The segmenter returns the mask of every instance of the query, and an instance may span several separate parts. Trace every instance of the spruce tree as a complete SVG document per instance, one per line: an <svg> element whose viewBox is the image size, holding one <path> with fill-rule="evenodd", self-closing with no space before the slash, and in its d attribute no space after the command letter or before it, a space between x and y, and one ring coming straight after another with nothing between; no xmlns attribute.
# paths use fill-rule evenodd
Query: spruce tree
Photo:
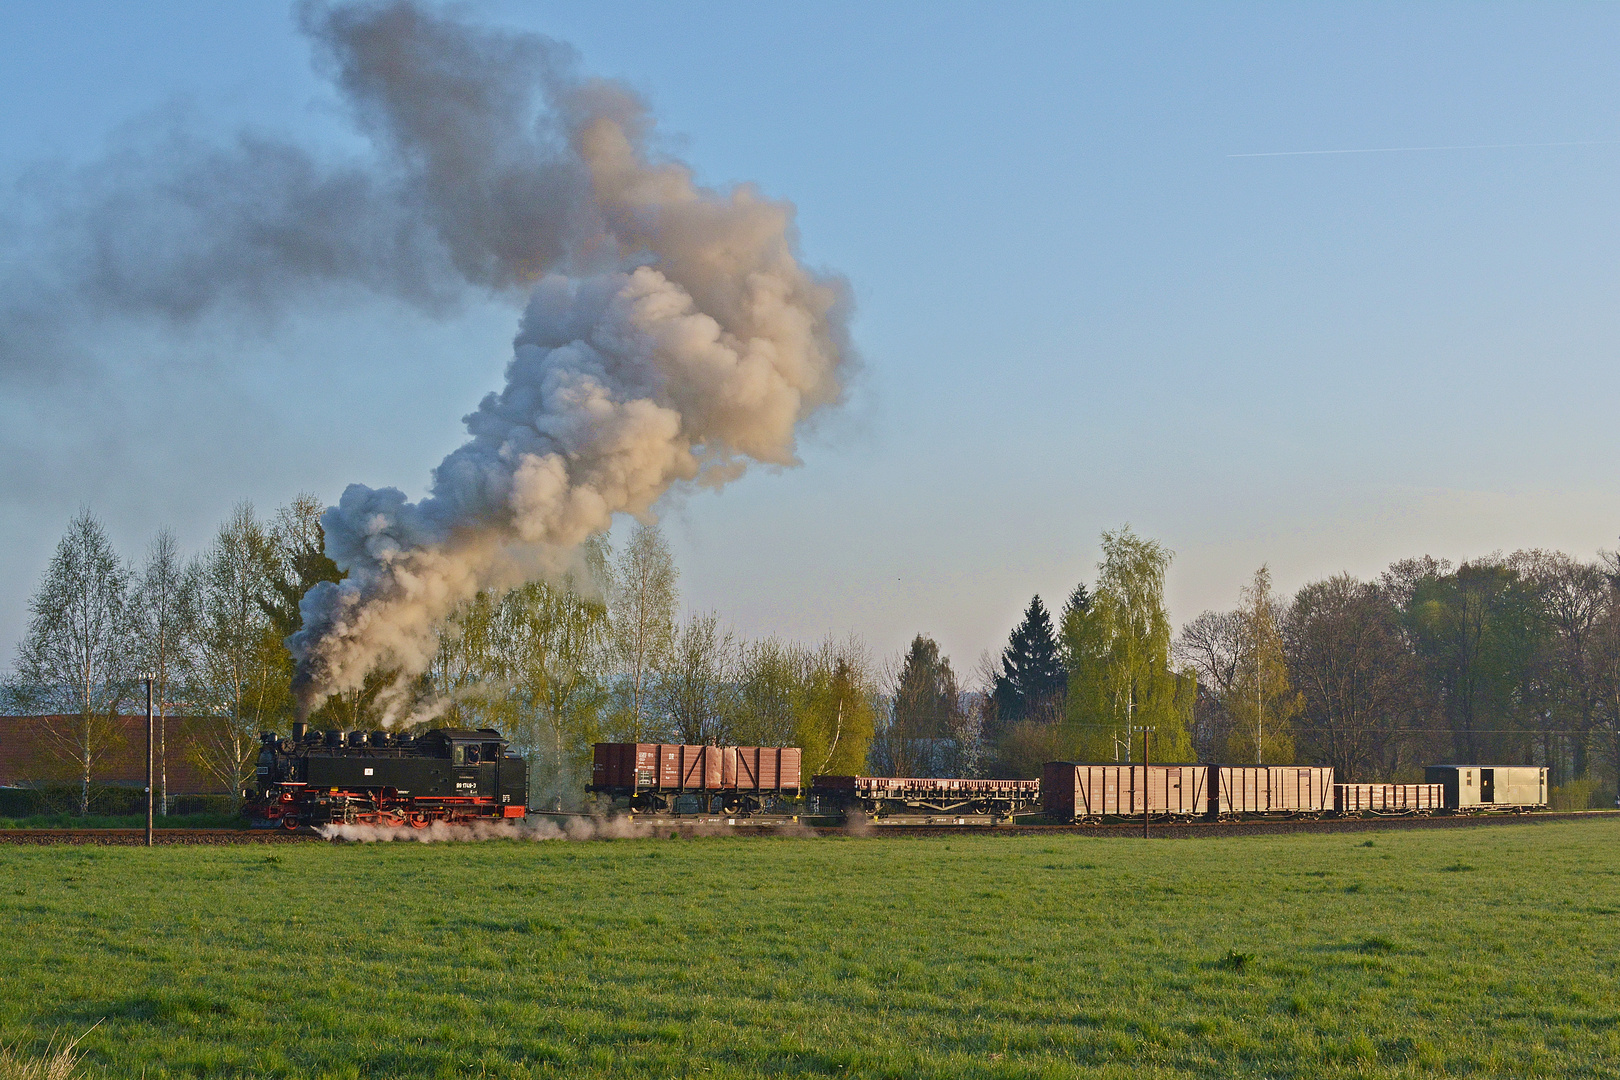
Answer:
<svg viewBox="0 0 1620 1080"><path fill-rule="evenodd" d="M1038 595L1032 599L1021 623L1012 633L1002 656L1002 672L997 678L994 693L999 718L1003 725L1025 719L1056 719L1055 707L1061 700L1067 679L1050 617Z"/></svg>

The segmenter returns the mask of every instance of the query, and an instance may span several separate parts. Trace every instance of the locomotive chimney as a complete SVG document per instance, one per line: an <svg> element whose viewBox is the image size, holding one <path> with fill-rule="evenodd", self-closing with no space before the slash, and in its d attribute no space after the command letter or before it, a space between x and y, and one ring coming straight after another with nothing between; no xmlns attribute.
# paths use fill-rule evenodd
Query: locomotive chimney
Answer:
<svg viewBox="0 0 1620 1080"><path fill-rule="evenodd" d="M301 742L305 739L308 731L308 723L301 721L297 721L292 724L291 734L294 741Z"/></svg>

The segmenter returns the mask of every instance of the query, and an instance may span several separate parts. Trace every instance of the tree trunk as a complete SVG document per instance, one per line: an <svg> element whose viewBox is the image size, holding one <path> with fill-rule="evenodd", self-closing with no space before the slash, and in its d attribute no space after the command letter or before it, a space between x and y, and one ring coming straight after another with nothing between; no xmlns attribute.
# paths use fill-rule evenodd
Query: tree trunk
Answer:
<svg viewBox="0 0 1620 1080"><path fill-rule="evenodd" d="M161 815L166 817L168 813L166 758L165 717L163 712L160 708L158 730L158 752L160 767Z"/></svg>
<svg viewBox="0 0 1620 1080"><path fill-rule="evenodd" d="M82 758L82 779L80 811L81 815L87 815L89 811L90 782L92 758L90 744L90 735L91 723L87 716L83 721L81 732L82 742L81 746Z"/></svg>

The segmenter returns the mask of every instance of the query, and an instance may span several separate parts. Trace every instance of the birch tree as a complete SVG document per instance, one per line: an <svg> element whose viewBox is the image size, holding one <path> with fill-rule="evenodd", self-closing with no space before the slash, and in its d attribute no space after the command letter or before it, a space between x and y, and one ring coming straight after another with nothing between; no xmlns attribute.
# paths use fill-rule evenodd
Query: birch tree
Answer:
<svg viewBox="0 0 1620 1080"><path fill-rule="evenodd" d="M120 707L132 694L139 677L129 601L132 574L115 553L101 523L86 508L72 519L48 566L41 587L29 602L30 622L18 652L13 681L7 691L16 708L48 713L43 726L51 746L71 765L81 786L80 813L89 813L91 780L107 755L123 741L117 720Z"/></svg>
<svg viewBox="0 0 1620 1080"><path fill-rule="evenodd" d="M742 745L780 746L793 744L799 716L806 707L806 686L811 660L799 644L769 637L742 645L736 655L736 684L730 703L732 714L725 725L729 738Z"/></svg>
<svg viewBox="0 0 1620 1080"><path fill-rule="evenodd" d="M1233 722L1225 754L1230 761L1280 764L1293 763L1295 755L1291 720L1299 713L1301 702L1290 681L1279 617L1280 605L1272 590L1269 566L1263 564L1240 593L1243 648L1225 704Z"/></svg>
<svg viewBox="0 0 1620 1080"><path fill-rule="evenodd" d="M132 619L140 668L152 677L156 743L155 750L160 811L165 817L168 812L166 729L171 704L186 681L191 667L191 645L195 616L196 575L184 562L172 530L162 529L152 541L135 588Z"/></svg>
<svg viewBox="0 0 1620 1080"><path fill-rule="evenodd" d="M1092 760L1139 760L1141 728L1154 727L1153 756L1161 760L1186 760L1193 756L1188 729L1197 678L1171 669L1171 628L1163 597L1165 577L1174 554L1158 542L1138 537L1128 526L1102 535L1103 558L1089 610L1075 619L1067 654L1072 658L1070 722L1077 726L1081 751Z"/></svg>
<svg viewBox="0 0 1620 1080"><path fill-rule="evenodd" d="M275 569L275 554L271 539L249 502L236 506L197 566L196 658L192 679L191 697L224 723L210 726L190 748L194 762L223 786L238 792L250 782L258 749L258 733L274 726L291 711L291 660L264 605Z"/></svg>
<svg viewBox="0 0 1620 1080"><path fill-rule="evenodd" d="M656 524L638 522L612 573L610 609L614 655L621 669L626 699L625 734L631 741L641 741L647 724L651 680L668 659L675 642L678 573L664 536Z"/></svg>
<svg viewBox="0 0 1620 1080"><path fill-rule="evenodd" d="M842 639L827 638L811 657L806 681L805 704L797 726L797 744L801 747L804 783L817 774L848 775L864 772L875 729L881 694L871 656L859 639L852 636Z"/></svg>

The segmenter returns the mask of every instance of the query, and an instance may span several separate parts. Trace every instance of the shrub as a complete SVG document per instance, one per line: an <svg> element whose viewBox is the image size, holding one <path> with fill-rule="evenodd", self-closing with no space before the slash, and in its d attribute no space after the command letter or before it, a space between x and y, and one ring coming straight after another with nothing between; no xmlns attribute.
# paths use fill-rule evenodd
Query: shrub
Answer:
<svg viewBox="0 0 1620 1080"><path fill-rule="evenodd" d="M1551 788L1549 795L1549 802L1552 809L1570 811L1602 807L1607 801L1607 791L1600 790L1597 780L1589 778L1572 780L1565 784Z"/></svg>

